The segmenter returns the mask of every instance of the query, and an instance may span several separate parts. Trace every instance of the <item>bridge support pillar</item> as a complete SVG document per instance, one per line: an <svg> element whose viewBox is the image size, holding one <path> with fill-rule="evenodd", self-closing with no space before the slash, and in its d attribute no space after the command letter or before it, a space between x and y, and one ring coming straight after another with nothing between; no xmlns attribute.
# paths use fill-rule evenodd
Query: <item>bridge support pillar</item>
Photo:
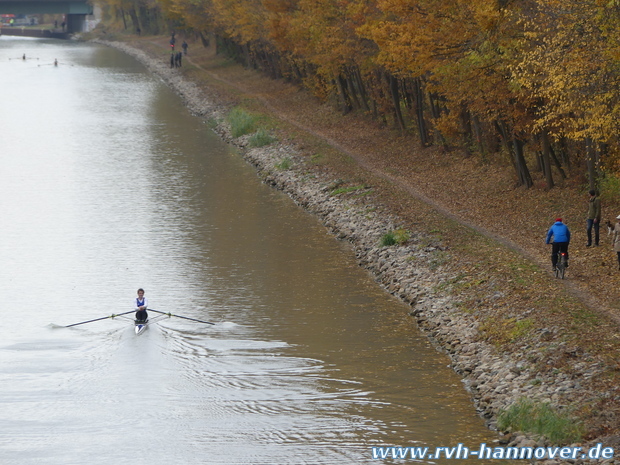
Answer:
<svg viewBox="0 0 620 465"><path fill-rule="evenodd" d="M66 14L66 32L71 33L75 33L82 32L86 31L86 14Z"/></svg>

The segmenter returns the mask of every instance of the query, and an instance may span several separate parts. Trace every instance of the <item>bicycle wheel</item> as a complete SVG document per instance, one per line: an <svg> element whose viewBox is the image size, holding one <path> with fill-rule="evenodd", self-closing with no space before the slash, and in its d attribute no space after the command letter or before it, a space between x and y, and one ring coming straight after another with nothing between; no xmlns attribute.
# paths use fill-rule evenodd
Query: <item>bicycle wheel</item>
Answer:
<svg viewBox="0 0 620 465"><path fill-rule="evenodd" d="M566 265L566 253L561 253L558 262L558 274L560 279L564 279L565 275Z"/></svg>

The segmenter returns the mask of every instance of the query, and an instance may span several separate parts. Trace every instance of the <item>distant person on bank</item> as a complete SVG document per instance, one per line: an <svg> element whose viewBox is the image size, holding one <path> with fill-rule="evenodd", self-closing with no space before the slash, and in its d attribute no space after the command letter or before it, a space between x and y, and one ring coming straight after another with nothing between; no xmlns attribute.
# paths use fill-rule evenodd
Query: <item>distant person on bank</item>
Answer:
<svg viewBox="0 0 620 465"><path fill-rule="evenodd" d="M617 254L619 271L620 269L620 215L616 217L617 221L616 224L613 230L613 236L612 243L613 249Z"/></svg>

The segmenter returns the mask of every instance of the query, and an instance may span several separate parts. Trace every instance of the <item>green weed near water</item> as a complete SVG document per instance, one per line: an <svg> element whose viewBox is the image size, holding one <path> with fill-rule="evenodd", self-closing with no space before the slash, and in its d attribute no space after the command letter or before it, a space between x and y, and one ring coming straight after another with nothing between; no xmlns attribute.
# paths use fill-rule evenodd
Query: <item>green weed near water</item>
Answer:
<svg viewBox="0 0 620 465"><path fill-rule="evenodd" d="M217 128L221 121L215 118L210 118L208 119L207 119L206 123L209 128L209 129L214 130Z"/></svg>
<svg viewBox="0 0 620 465"><path fill-rule="evenodd" d="M249 113L240 107L236 107L231 110L226 119L231 127L231 135L236 138L255 131L259 121L260 117Z"/></svg>
<svg viewBox="0 0 620 465"><path fill-rule="evenodd" d="M271 144L276 141L276 138L272 136L263 128L259 128L249 139L249 147L262 147Z"/></svg>
<svg viewBox="0 0 620 465"><path fill-rule="evenodd" d="M287 157L285 157L285 158L281 160L281 162L275 165L276 169L283 171L290 169L292 167L293 163L291 159Z"/></svg>
<svg viewBox="0 0 620 465"><path fill-rule="evenodd" d="M406 243L410 239L410 235L406 230L402 229L397 230L388 232L381 237L380 243L382 247L390 246L398 244L401 245Z"/></svg>
<svg viewBox="0 0 620 465"><path fill-rule="evenodd" d="M547 403L543 403L535 402L529 399L522 398L505 410L501 411L498 417L498 428L501 430L522 431L539 435L545 437L554 444L568 444L580 441L584 434L584 428L581 422L577 421L567 412L562 412L557 410Z"/></svg>

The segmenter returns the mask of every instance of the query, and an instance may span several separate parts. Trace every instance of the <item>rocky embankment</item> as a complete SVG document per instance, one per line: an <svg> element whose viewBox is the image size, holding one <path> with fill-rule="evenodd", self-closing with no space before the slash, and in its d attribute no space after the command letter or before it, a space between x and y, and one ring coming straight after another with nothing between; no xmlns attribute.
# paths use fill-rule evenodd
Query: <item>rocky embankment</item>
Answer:
<svg viewBox="0 0 620 465"><path fill-rule="evenodd" d="M429 239L412 230L407 244L384 247L379 246L382 235L401 227L399 219L383 210L380 205L372 205L372 195L362 196L332 195L341 181L306 164L305 159L293 145L278 142L262 148L249 148L247 142L247 136L234 139L224 119L226 109L214 101L193 83L183 78L180 71L169 68L168 64L124 43L98 41L132 55L160 77L180 95L193 113L218 121L215 131L228 142L239 147L247 160L255 166L264 181L285 192L299 205L318 216L326 227L339 239L349 242L360 265L366 268L385 289L411 306L411 313L420 327L451 359L454 370L461 376L479 411L491 429L496 429L497 414L521 398L547 402L561 408L566 398L589 398L579 381L565 374L557 373L553 375L537 372L531 360L539 360L543 343L524 346L519 354L500 354L493 345L482 342L478 336L479 323L474 315L459 310L453 297L441 291L442 285L454 278L443 266L437 265L439 255L444 260L448 253L438 244L429 246ZM548 445L544 439L532 438L517 432L504 434L498 431L499 444L514 447L526 446L531 447ZM592 377L603 368L594 363L583 363L583 372ZM578 459L569 461L550 460L546 463L580 463L585 461ZM484 297L491 303L494 295ZM602 463L616 463L612 458ZM288 168L282 168L284 159Z"/></svg>

